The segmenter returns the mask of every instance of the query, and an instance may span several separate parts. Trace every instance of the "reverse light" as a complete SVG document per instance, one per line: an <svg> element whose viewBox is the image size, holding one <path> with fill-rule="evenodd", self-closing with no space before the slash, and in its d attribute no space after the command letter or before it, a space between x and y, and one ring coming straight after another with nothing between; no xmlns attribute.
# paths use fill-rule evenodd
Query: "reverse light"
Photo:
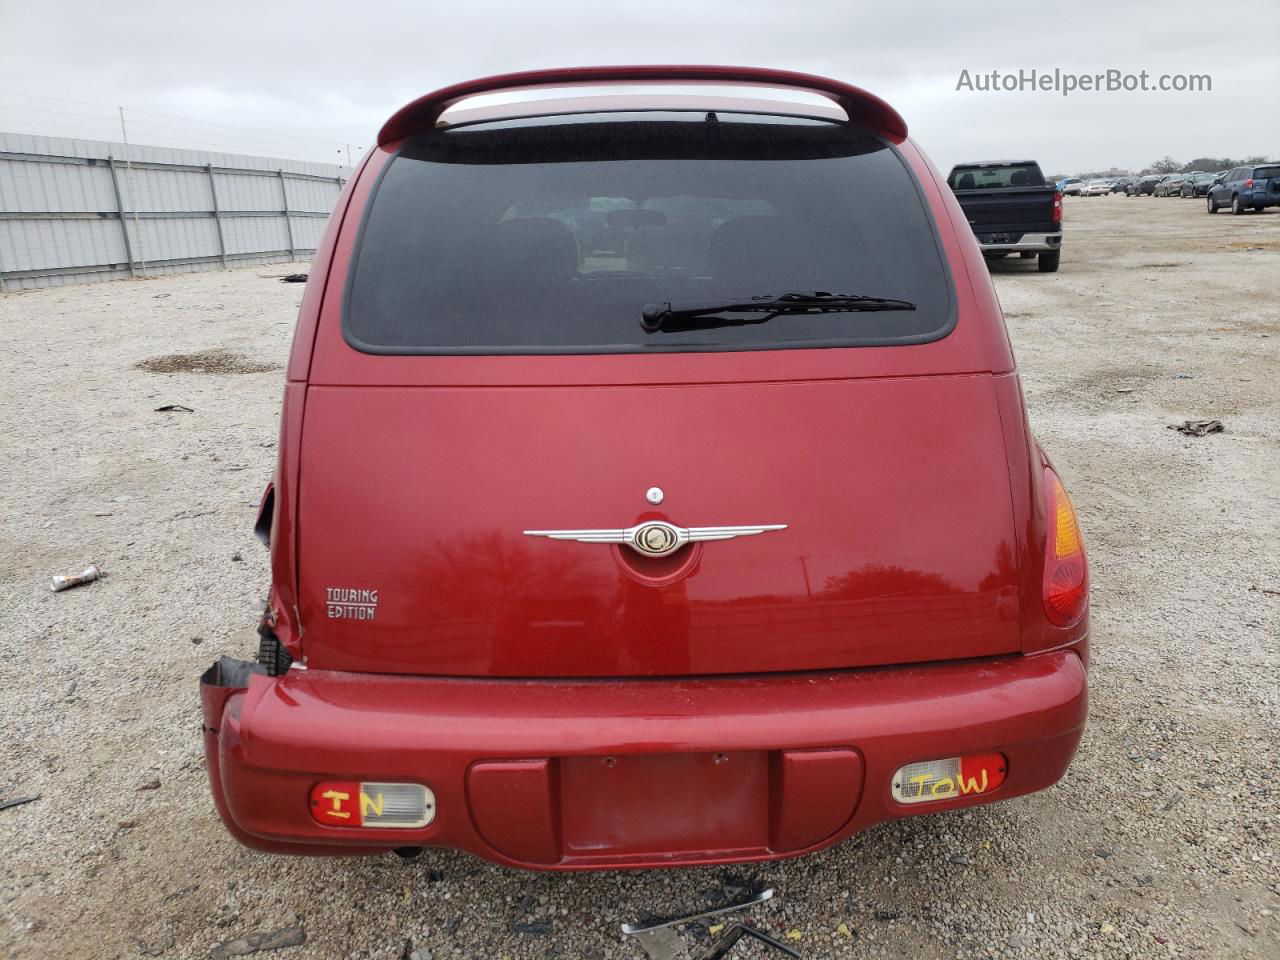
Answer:
<svg viewBox="0 0 1280 960"><path fill-rule="evenodd" d="M1063 195L1061 191L1057 191L1054 195L1052 209L1051 222L1056 224L1061 223L1063 212Z"/></svg>
<svg viewBox="0 0 1280 960"><path fill-rule="evenodd" d="M1044 489L1047 525L1043 586L1043 597L1046 613L1050 621L1059 626L1066 626L1080 617L1087 606L1088 594L1087 563L1076 514L1061 481L1052 469L1045 468Z"/></svg>
<svg viewBox="0 0 1280 960"><path fill-rule="evenodd" d="M321 824L346 827L421 828L431 823L435 815L435 797L430 789L421 784L341 781L327 781L316 784L311 791L310 802L312 817Z"/></svg>
<svg viewBox="0 0 1280 960"><path fill-rule="evenodd" d="M989 753L910 763L899 769L893 776L892 793L895 800L904 804L946 800L969 795L978 795L991 792L1004 782L1007 772L1007 761L1001 753Z"/></svg>

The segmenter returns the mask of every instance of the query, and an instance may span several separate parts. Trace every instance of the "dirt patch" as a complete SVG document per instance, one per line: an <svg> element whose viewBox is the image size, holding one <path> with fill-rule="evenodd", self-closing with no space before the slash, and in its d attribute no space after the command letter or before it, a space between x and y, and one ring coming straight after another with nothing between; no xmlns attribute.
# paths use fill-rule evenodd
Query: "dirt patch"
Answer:
<svg viewBox="0 0 1280 960"><path fill-rule="evenodd" d="M1147 263L1137 265L1141 269L1172 269L1187 266L1188 264L1184 262L1162 262L1158 263Z"/></svg>
<svg viewBox="0 0 1280 960"><path fill-rule="evenodd" d="M243 355L223 350L206 350L193 353L164 355L150 358L135 364L136 368L153 373L247 374L268 372L280 369L280 364L257 361Z"/></svg>

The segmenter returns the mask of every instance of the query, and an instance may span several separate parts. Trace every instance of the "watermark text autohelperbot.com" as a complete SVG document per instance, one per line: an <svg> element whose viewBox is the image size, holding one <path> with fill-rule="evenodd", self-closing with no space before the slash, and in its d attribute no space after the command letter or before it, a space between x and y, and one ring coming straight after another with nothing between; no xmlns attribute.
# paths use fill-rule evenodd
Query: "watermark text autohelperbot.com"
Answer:
<svg viewBox="0 0 1280 960"><path fill-rule="evenodd" d="M1065 96L1078 92L1212 92L1212 77L1208 74L1153 74L1145 70L1134 73L1111 68L1097 73L1074 73L1056 68L1050 71L1031 68L1014 71L990 71L974 72L962 68L956 84L956 92L1037 92L1056 93Z"/></svg>

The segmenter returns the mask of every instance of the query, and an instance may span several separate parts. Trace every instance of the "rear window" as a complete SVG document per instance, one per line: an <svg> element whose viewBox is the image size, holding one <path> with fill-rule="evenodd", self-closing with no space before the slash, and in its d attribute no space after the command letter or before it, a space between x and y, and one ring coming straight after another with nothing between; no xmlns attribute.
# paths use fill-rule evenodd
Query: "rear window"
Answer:
<svg viewBox="0 0 1280 960"><path fill-rule="evenodd" d="M963 165L955 167L950 174L949 183L952 189L958 191L974 189L1017 187L1042 187L1046 185L1038 165L1034 163L1018 163L999 165ZM1066 182L1081 182L1069 178Z"/></svg>
<svg viewBox="0 0 1280 960"><path fill-rule="evenodd" d="M914 180L898 154L878 138L845 124L784 118L654 112L484 123L441 130L412 139L386 169L364 219L348 282L343 330L355 348L374 353L569 353L731 350L924 342L944 335L954 322L951 287L933 223ZM821 291L909 300L915 311L780 315L767 323L647 334L640 324L645 304L732 300L795 291Z"/></svg>
<svg viewBox="0 0 1280 960"><path fill-rule="evenodd" d="M1254 168L1253 177L1256 179L1266 179L1280 177L1280 165L1269 165Z"/></svg>

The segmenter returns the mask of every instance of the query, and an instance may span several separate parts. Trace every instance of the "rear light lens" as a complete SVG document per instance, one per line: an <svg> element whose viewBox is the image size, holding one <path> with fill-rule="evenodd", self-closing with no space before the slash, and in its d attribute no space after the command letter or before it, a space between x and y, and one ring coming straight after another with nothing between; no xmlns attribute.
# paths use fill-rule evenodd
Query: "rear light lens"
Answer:
<svg viewBox="0 0 1280 960"><path fill-rule="evenodd" d="M911 763L901 768L893 775L892 795L898 803L909 804L945 800L992 792L1004 782L1007 772L1007 761L1001 753L990 753Z"/></svg>
<svg viewBox="0 0 1280 960"><path fill-rule="evenodd" d="M1052 210L1052 223L1060 223L1062 219L1063 207L1063 195L1061 191L1057 191L1054 196Z"/></svg>
<svg viewBox="0 0 1280 960"><path fill-rule="evenodd" d="M310 803L313 818L321 824L345 827L422 828L433 821L435 813L435 797L430 789L420 784L373 782L327 781L316 784L311 790Z"/></svg>
<svg viewBox="0 0 1280 960"><path fill-rule="evenodd" d="M1251 177L1244 182L1244 187L1251 189L1254 185L1254 181Z"/></svg>
<svg viewBox="0 0 1280 960"><path fill-rule="evenodd" d="M1087 607L1088 591L1087 563L1076 514L1061 481L1053 470L1046 468L1044 478L1047 525L1043 587L1044 606L1049 620L1060 627L1076 621Z"/></svg>

